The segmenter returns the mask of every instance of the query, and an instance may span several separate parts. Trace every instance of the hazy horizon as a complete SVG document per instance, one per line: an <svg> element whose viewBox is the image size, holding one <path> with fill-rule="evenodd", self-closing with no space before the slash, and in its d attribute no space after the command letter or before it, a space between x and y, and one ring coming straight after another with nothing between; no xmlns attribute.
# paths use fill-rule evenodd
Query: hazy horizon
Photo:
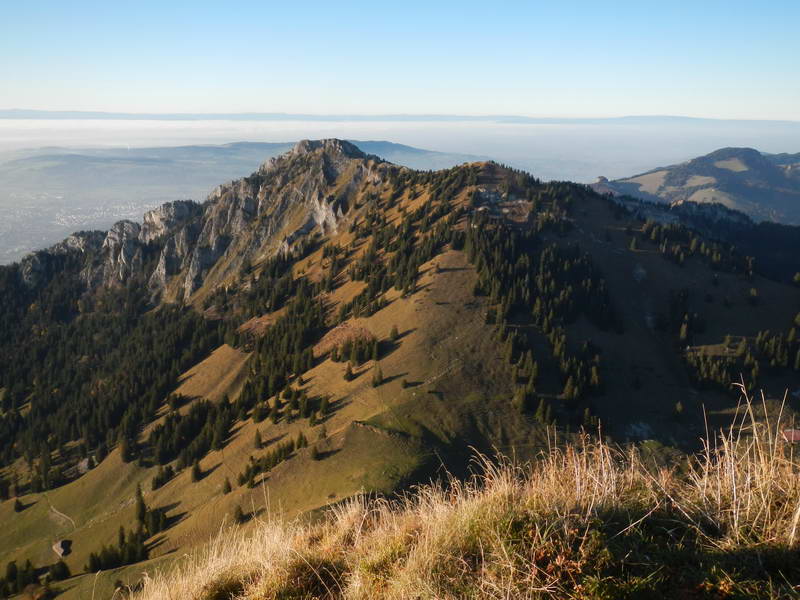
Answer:
<svg viewBox="0 0 800 600"><path fill-rule="evenodd" d="M235 143L240 141L283 142L331 137L347 139L382 140L440 152L454 152L486 156L529 171L540 178L589 182L602 175L611 178L622 177L668 164L681 162L726 146L746 146L770 153L800 153L800 123L766 121L690 119L674 117L554 120L550 122L519 122L489 118L468 120L445 119L357 120L305 120L288 118L267 120L181 119L20 119L0 118L0 160L8 153L51 146L126 148Z"/></svg>

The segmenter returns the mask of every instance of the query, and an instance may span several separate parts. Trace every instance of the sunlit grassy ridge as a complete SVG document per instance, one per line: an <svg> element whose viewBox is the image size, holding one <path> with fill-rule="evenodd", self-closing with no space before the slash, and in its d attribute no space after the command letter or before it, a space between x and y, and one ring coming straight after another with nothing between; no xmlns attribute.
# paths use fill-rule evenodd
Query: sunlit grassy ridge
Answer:
<svg viewBox="0 0 800 600"><path fill-rule="evenodd" d="M659 598L793 597L800 578L797 543L800 538L800 485L790 448L780 439L780 418L771 421L758 418L761 408L746 402L735 425L683 465L668 468L652 466L636 449L619 449L587 436L569 445L555 445L530 467L483 462L480 477L423 487L399 501L363 498L348 500L314 523L263 520L252 533L226 530L203 551L184 559L172 570L146 577L139 598L152 599L405 598Z"/></svg>

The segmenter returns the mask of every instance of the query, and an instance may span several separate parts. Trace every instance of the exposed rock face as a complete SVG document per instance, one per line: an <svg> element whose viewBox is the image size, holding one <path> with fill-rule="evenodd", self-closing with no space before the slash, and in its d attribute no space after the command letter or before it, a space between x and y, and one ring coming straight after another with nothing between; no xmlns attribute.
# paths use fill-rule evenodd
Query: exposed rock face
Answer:
<svg viewBox="0 0 800 600"><path fill-rule="evenodd" d="M72 234L60 242L45 250L37 252L25 257L20 263L20 271L23 282L30 287L36 287L48 274L48 257L75 253L86 254L98 250L104 241L106 234L100 231L80 231Z"/></svg>
<svg viewBox="0 0 800 600"><path fill-rule="evenodd" d="M182 227L166 239L160 255L158 263L150 277L148 287L154 295L158 295L164 289L169 278L181 271L185 264L198 234L198 223L192 223Z"/></svg>
<svg viewBox="0 0 800 600"><path fill-rule="evenodd" d="M85 253L100 248L105 238L105 234L100 231L84 231L74 233L50 248L50 252L56 254L65 254L71 252L76 252Z"/></svg>
<svg viewBox="0 0 800 600"><path fill-rule="evenodd" d="M238 274L244 266L281 252L289 252L301 238L317 230L323 235L335 232L366 185L381 183L387 170L393 167L376 157L367 155L350 142L331 139L316 141L302 140L288 153L265 162L253 175L216 187L202 205L186 200L170 202L145 214L142 225L129 221L119 221L105 234L94 232L74 234L48 251L52 253L81 252L88 255L80 274L89 288L121 285L135 277L146 283L154 302L169 290L169 297L189 299L203 286L213 287ZM34 283L43 267L34 254L23 262L23 276Z"/></svg>
<svg viewBox="0 0 800 600"><path fill-rule="evenodd" d="M180 226L203 212L201 205L190 200L180 200L166 203L155 209L144 214L142 227L139 236L139 240L146 244L176 230Z"/></svg>
<svg viewBox="0 0 800 600"><path fill-rule="evenodd" d="M366 155L354 145L342 140L300 141L290 152L265 162L252 176L217 187L209 196L202 219L202 226L188 261L183 285L184 297L188 298L205 283L213 270L213 279L219 281L251 261L279 251L288 251L297 240L317 228L324 234L335 232L349 208L349 204L364 182L377 183L380 179L380 160Z"/></svg>
<svg viewBox="0 0 800 600"><path fill-rule="evenodd" d="M141 229L140 225L132 221L124 220L114 224L107 234L100 250L100 261L86 267L81 274L88 287L109 286L127 281L128 277L133 274L141 271L142 263L142 246L138 239Z"/></svg>
<svg viewBox="0 0 800 600"><path fill-rule="evenodd" d="M72 541L67 539L65 539L56 541L52 546L52 549L59 558L63 558L71 553Z"/></svg>

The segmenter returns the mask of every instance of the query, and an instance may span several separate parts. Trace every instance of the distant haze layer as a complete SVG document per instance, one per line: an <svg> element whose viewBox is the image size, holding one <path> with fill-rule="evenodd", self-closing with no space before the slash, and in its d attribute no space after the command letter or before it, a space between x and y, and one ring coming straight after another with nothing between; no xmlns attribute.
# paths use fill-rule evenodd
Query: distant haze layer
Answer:
<svg viewBox="0 0 800 600"><path fill-rule="evenodd" d="M396 117L382 121L372 117L353 117L349 120L300 120L287 116L270 120L210 119L149 120L136 119L0 119L0 153L45 146L116 147L172 146L186 144L215 144L239 141L284 142L305 138L381 139L444 152L455 152L487 156L530 172L541 178L591 182L598 176L618 178L665 164L673 164L726 146L755 147L764 152L797 152L800 148L800 122L734 121L661 117L637 117L614 119L530 119L510 117L474 119L459 121L444 117L416 120L412 117Z"/></svg>

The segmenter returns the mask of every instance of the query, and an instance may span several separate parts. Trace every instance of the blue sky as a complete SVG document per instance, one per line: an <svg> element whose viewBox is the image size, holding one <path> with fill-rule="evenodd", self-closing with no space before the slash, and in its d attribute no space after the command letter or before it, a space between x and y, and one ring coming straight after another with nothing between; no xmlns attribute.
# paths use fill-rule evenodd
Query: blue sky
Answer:
<svg viewBox="0 0 800 600"><path fill-rule="evenodd" d="M496 114L584 117L664 114L719 118L800 119L800 35L800 2L795 0L763 2L711 1L679 2L379 2L164 2L30 2L4 2L0 25L0 108L150 112L264 112L378 114L387 113Z"/></svg>

